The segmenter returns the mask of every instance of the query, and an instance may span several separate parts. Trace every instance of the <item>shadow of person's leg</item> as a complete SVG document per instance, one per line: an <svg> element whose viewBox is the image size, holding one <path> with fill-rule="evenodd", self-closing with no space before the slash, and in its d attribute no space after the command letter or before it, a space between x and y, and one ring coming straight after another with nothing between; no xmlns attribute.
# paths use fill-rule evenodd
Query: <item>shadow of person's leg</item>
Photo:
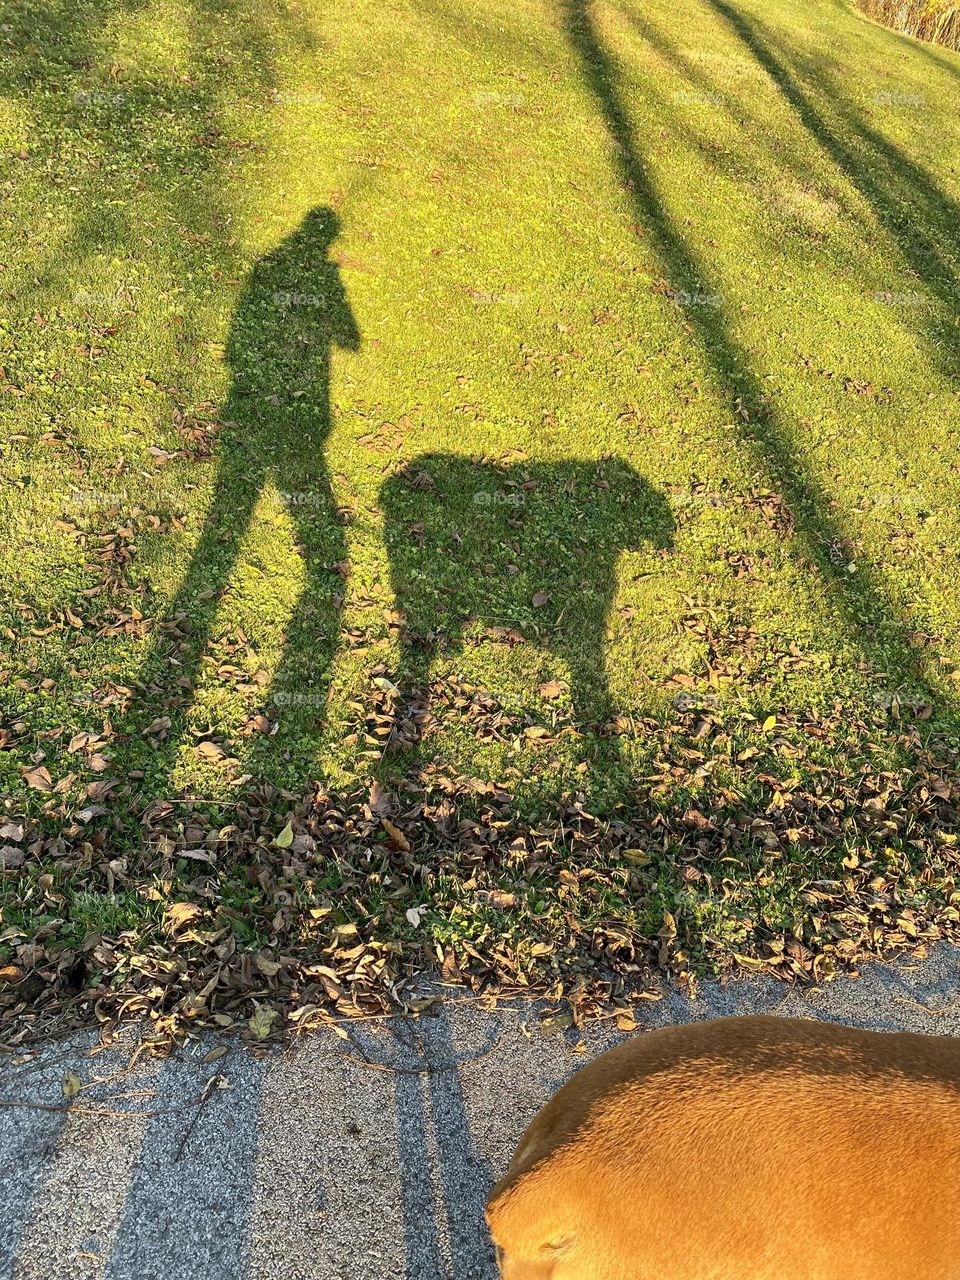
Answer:
<svg viewBox="0 0 960 1280"><path fill-rule="evenodd" d="M170 782L180 750L189 733L189 713L199 669L222 596L228 585L264 479L263 473L242 448L226 446L221 458L213 496L186 572L173 600L153 629L150 648L136 679L137 690L126 722L117 726L129 739L128 759L154 782L147 792L155 798L170 795Z"/></svg>
<svg viewBox="0 0 960 1280"><path fill-rule="evenodd" d="M437 1015L417 1020L396 1019L384 1028L394 1043L375 1038L369 1031L352 1031L350 1037L366 1061L380 1063L393 1074L396 1130L407 1279L412 1280L492 1280L497 1275L491 1242L484 1224L484 1207L494 1177L487 1161L478 1154L471 1129L462 1073L481 1061L496 1044L501 1025L494 1019L483 1019L480 1038L473 1030L466 1045L456 1045L445 1007Z"/></svg>
<svg viewBox="0 0 960 1280"><path fill-rule="evenodd" d="M397 689L396 697L388 700L393 716L392 732L384 741L381 759L372 772L375 779L390 791L404 780L415 781L433 763L444 721L444 710L447 703L448 679L443 664L455 660L462 648L462 637L459 626L450 623L448 632L441 637L433 633L408 630L410 619L406 617L391 675Z"/></svg>
<svg viewBox="0 0 960 1280"><path fill-rule="evenodd" d="M339 644L347 549L342 519L338 511L328 475L320 462L308 477L277 476L296 530L306 575L305 585L293 608L286 632L283 655L270 685L269 709L274 731L268 736L258 736L250 762L254 771L269 781L294 788L302 788L315 768L316 759L328 729L328 704L333 663Z"/></svg>
<svg viewBox="0 0 960 1280"><path fill-rule="evenodd" d="M412 1073L397 1074L395 1082L396 1113L395 1118L400 1169L406 1273L409 1280L447 1280L438 1226L436 1202L430 1167L427 1109L427 1077Z"/></svg>
<svg viewBox="0 0 960 1280"><path fill-rule="evenodd" d="M578 646L571 644L554 647L554 651L570 673L571 699L575 721L581 731L594 736L604 732L613 715L606 679L602 653L585 652Z"/></svg>
<svg viewBox="0 0 960 1280"><path fill-rule="evenodd" d="M448 1244L453 1276L460 1280L491 1280L498 1275L492 1245L484 1221L485 1204L494 1181L489 1163L478 1155L472 1134L461 1071L468 1067L473 1055L469 1051L459 1054L455 1046L447 1010L442 1005L438 1017L426 1021L432 1056L437 1061L450 1064L447 1068L436 1071L430 1076L431 1101L438 1160L439 1186L446 1218ZM491 1026L486 1050L495 1042L495 1029Z"/></svg>

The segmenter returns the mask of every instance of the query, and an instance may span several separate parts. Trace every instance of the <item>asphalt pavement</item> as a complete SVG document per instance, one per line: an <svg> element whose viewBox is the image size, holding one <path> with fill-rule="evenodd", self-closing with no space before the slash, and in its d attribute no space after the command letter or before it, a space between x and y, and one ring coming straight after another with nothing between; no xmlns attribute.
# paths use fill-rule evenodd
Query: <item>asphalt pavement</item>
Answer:
<svg viewBox="0 0 960 1280"><path fill-rule="evenodd" d="M411 1021L352 1023L346 1040L326 1030L259 1056L242 1045L203 1040L164 1060L130 1060L137 1036L133 1029L105 1051L88 1035L45 1047L33 1060L0 1063L0 1280L489 1280L497 1275L481 1215L485 1198L531 1116L578 1067L623 1037L610 1023L543 1034L536 1007L518 1004L483 1012L465 993L450 992L436 1014ZM805 993L763 978L704 985L696 1001L673 992L641 1008L642 1028L732 1014L766 1011L882 1029L960 1035L960 949L943 945L924 957L867 966L860 978L841 978L821 990Z"/></svg>

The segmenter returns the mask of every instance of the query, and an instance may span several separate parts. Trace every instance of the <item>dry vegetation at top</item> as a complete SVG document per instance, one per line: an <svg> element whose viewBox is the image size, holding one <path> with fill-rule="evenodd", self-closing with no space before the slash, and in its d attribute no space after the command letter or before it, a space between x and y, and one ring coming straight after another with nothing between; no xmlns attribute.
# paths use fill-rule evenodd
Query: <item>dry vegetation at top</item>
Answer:
<svg viewBox="0 0 960 1280"><path fill-rule="evenodd" d="M861 7L869 16L899 31L921 39L944 45L955 50L960 49L960 7L945 0L860 0Z"/></svg>

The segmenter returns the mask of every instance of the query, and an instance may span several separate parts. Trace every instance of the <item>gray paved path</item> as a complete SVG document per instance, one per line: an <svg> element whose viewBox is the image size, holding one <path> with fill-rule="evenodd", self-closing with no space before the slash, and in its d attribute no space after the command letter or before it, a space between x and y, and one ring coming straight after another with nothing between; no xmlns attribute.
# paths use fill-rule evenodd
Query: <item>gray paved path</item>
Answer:
<svg viewBox="0 0 960 1280"><path fill-rule="evenodd" d="M203 1060L211 1045L196 1046L165 1063L145 1062L125 1072L131 1045L91 1055L89 1039L49 1047L33 1064L0 1068L0 1280L472 1280L491 1280L496 1275L481 1219L485 1195L533 1113L577 1067L621 1037L609 1026L588 1031L586 1052L574 1052L575 1034L543 1036L530 1007L484 1013L467 1000L415 1023L357 1025L354 1045L326 1032L259 1060L239 1046L212 1062ZM765 979L705 987L696 1003L674 994L643 1009L644 1026L756 1011L828 1019L882 1029L960 1035L960 950L943 946L925 958L868 967L860 979L844 979L806 996ZM70 1070L85 1083L75 1102L117 1110L116 1118L93 1117L8 1105L12 1102L62 1103L64 1072ZM215 1074L224 1079L198 1111L196 1100Z"/></svg>

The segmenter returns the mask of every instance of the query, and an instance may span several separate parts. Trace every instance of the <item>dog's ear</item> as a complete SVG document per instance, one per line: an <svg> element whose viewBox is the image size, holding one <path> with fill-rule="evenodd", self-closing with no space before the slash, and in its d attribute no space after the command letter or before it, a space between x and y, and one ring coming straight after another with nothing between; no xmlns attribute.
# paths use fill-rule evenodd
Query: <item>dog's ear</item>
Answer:
<svg viewBox="0 0 960 1280"><path fill-rule="evenodd" d="M559 1266L576 1247L582 1213L568 1203L569 1195L549 1177L549 1159L532 1171L512 1172L493 1188L486 1209L486 1218L498 1255L503 1280L551 1280ZM532 1155L536 1148L527 1135L520 1148L527 1146Z"/></svg>
<svg viewBox="0 0 960 1280"><path fill-rule="evenodd" d="M497 1260L502 1280L552 1280L556 1268L569 1252L574 1242L572 1237L542 1245L535 1259L521 1259L509 1256L500 1246L496 1246Z"/></svg>
<svg viewBox="0 0 960 1280"><path fill-rule="evenodd" d="M541 1252L545 1259L549 1259L551 1267L566 1259L573 1250L576 1243L576 1237L571 1235L558 1238L542 1245Z"/></svg>

